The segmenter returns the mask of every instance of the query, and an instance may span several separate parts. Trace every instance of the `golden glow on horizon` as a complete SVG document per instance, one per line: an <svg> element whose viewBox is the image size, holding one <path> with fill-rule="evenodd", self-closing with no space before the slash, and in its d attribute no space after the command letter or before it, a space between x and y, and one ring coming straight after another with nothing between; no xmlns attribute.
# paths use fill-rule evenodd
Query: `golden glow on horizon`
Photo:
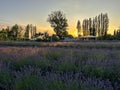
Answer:
<svg viewBox="0 0 120 90"><path fill-rule="evenodd" d="M47 32L51 35L56 33L53 31L53 28L47 27L43 28L45 27L38 27L37 25L38 32ZM70 28L69 27L68 33L72 35L74 36L72 37L77 37L78 36L77 31L76 29Z"/></svg>
<svg viewBox="0 0 120 90"><path fill-rule="evenodd" d="M53 30L53 28L49 27L45 26L47 27L38 27L37 25L38 31L39 32L46 32L46 31L51 35L55 33ZM72 27L68 27L70 28L67 30L69 34L73 35L74 37L78 37L77 29L74 27L76 26ZM114 30L120 28L116 26L109 26L108 34L112 34L113 35Z"/></svg>
<svg viewBox="0 0 120 90"><path fill-rule="evenodd" d="M78 35L77 30L73 29L74 30L70 30L68 33L72 35L74 36L72 37L78 37Z"/></svg>
<svg viewBox="0 0 120 90"><path fill-rule="evenodd" d="M75 17L73 19L68 19L68 30L67 30L69 34L73 35L74 37L77 37L79 35L77 34L77 29L76 29L77 21L79 17ZM37 23L37 28L38 28L39 32L46 32L47 31L51 35L56 32L54 32L53 28L50 25L48 22L42 23L41 24ZM109 24L108 34L112 34L113 35L115 29L118 29L119 28L119 18L118 21L115 20L113 19L110 19L110 21L109 21L110 23ZM81 19L81 22L82 22L82 19ZM116 22L118 22L116 23ZM112 16L111 16L112 17ZM112 20L113 20L113 21ZM115 21L116 21L116 22ZM118 23L118 24L117 24ZM82 25L81 26L82 26Z"/></svg>

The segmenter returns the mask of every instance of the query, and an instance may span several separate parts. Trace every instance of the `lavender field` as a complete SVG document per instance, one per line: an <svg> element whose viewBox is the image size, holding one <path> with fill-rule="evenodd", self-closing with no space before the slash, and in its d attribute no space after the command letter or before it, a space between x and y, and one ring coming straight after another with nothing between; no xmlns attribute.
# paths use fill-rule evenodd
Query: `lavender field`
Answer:
<svg viewBox="0 0 120 90"><path fill-rule="evenodd" d="M25 43L0 43L0 90L120 90L120 43L118 42L69 42L47 43L27 43L23 42Z"/></svg>

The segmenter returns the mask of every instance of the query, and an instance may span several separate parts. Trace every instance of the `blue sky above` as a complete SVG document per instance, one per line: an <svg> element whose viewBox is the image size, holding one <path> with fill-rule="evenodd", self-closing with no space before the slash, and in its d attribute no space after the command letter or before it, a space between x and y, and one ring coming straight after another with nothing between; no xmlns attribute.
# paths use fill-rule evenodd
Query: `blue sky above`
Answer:
<svg viewBox="0 0 120 90"><path fill-rule="evenodd" d="M51 12L52 11L60 10L64 12L65 13L68 20L69 25L69 29L75 30L76 28L76 24L77 20L80 20L82 22L83 19L91 17L91 18L101 13L101 12L106 13L108 13L110 21L110 29L112 33L112 29L117 28L120 26L120 0L0 0L0 24L7 24L12 25L16 23L19 24L24 25L29 24L33 24L39 26L40 28L45 30L50 29L50 26L48 22L46 21L48 16Z"/></svg>

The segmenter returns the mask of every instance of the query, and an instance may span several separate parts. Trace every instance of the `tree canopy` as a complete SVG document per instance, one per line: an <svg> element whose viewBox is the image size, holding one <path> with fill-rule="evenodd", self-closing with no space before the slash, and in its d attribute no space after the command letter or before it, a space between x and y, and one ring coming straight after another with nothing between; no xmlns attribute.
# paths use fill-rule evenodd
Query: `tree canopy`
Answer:
<svg viewBox="0 0 120 90"><path fill-rule="evenodd" d="M59 38L60 39L64 39L67 35L68 34L67 29L68 25L66 17L64 13L60 11L56 11L52 12L52 13L48 15L48 19L47 20L51 25L51 26L54 30L56 34Z"/></svg>
<svg viewBox="0 0 120 90"><path fill-rule="evenodd" d="M77 28L78 32L78 37L80 35L81 37L81 30L80 32L81 28L81 24L79 20L78 20L76 28Z"/></svg>

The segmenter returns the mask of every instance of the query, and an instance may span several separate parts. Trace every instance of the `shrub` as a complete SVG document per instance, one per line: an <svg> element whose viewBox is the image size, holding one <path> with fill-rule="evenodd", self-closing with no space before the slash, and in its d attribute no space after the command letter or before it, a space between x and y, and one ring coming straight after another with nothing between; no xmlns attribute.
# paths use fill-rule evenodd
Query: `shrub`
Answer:
<svg viewBox="0 0 120 90"><path fill-rule="evenodd" d="M10 73L6 72L0 72L0 89L3 90L8 90L9 87L9 90L12 90L13 88L13 83L14 85L13 78L13 77Z"/></svg>
<svg viewBox="0 0 120 90"><path fill-rule="evenodd" d="M15 86L15 90L41 90L40 87L41 87L39 81L40 81L38 77L36 76L31 76L33 75L29 76L24 76L20 77L17 81L16 79Z"/></svg>
<svg viewBox="0 0 120 90"><path fill-rule="evenodd" d="M14 62L12 68L15 70L20 70L20 68L25 67L26 65L26 67L30 66L37 67L41 68L43 70L47 70L48 67L50 67L50 62L47 60L38 60L31 58L27 58L17 61Z"/></svg>

